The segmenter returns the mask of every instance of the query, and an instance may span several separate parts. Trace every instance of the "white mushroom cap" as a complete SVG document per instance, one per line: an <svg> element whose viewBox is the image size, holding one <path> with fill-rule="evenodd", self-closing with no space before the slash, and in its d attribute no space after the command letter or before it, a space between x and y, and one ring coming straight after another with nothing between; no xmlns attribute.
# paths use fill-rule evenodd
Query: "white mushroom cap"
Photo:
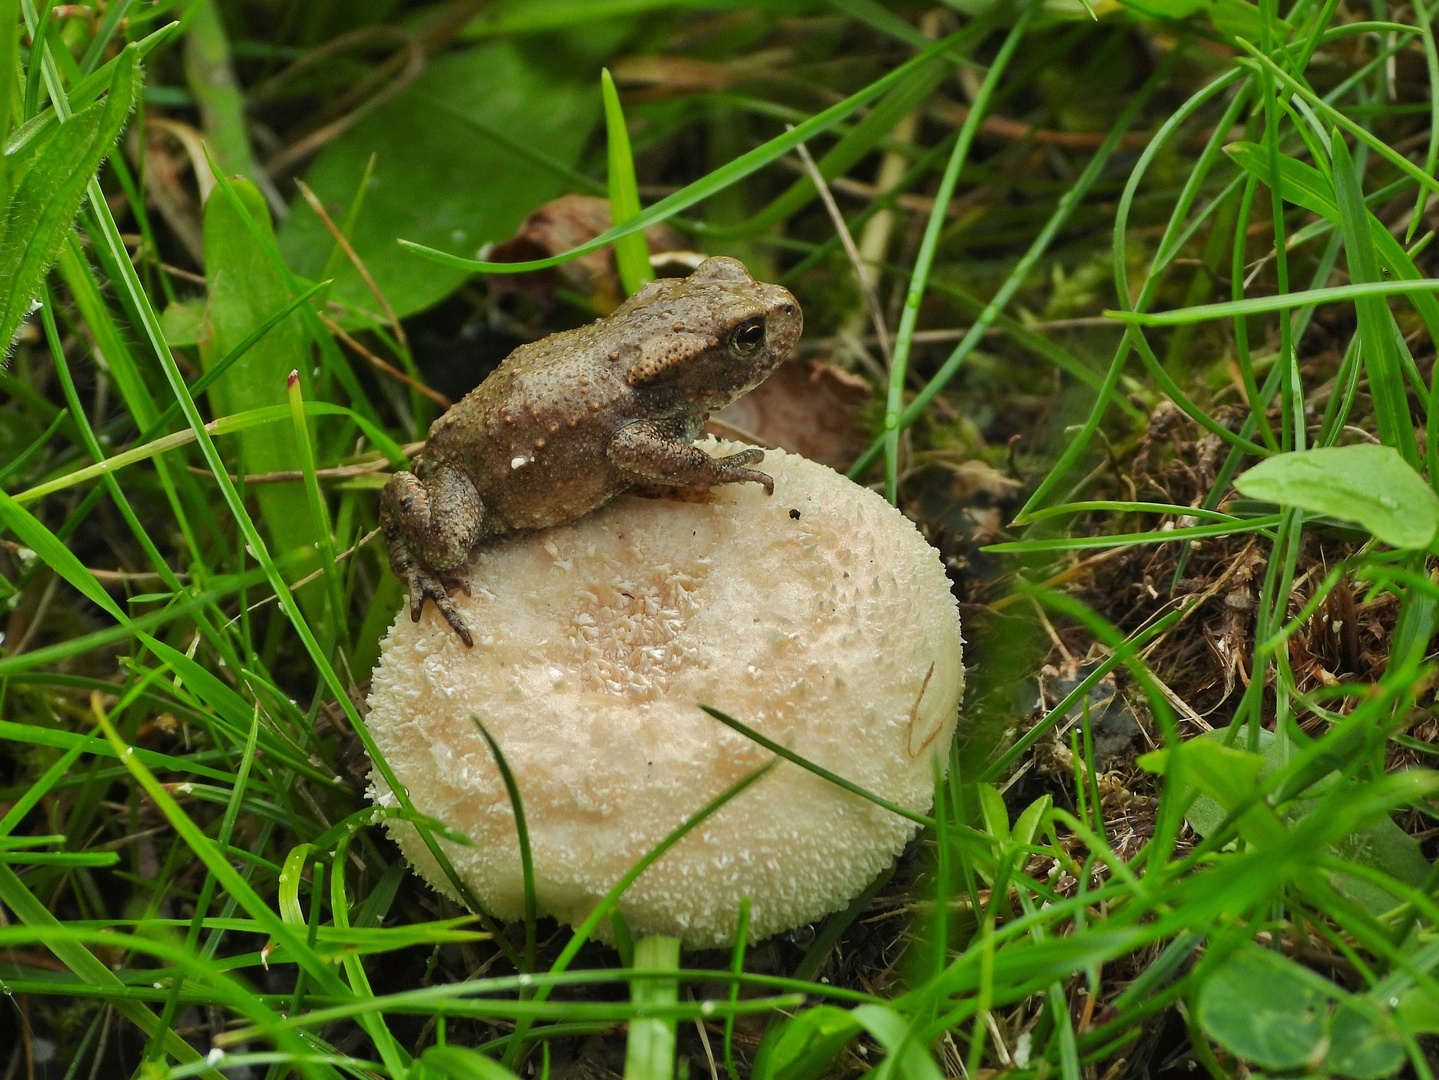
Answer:
<svg viewBox="0 0 1439 1080"><path fill-rule="evenodd" d="M834 773L906 808L924 812L932 804L935 755L944 763L963 686L959 614L939 559L910 521L873 492L806 458L768 450L762 468L776 480L772 498L753 484L718 486L701 502L623 498L569 525L509 537L475 553L464 572L475 595L453 597L477 640L468 650L430 604L417 625L402 611L384 642L369 697L368 729L417 808L472 838L473 848L441 841L457 872L491 913L506 920L522 914L522 877L513 811L493 757L470 717L482 719L513 770L527 818L540 912L576 925L629 868L689 816L772 755L696 707L711 704ZM668 933L693 949L732 941L741 897L750 898L753 940L809 922L841 907L887 866L915 831L915 824L785 761L682 839L630 887L618 905L634 934ZM389 829L414 867L443 894L454 893L410 823L391 819ZM398 805L376 771L373 794L381 805ZM736 452L738 444L705 443L713 455Z"/></svg>

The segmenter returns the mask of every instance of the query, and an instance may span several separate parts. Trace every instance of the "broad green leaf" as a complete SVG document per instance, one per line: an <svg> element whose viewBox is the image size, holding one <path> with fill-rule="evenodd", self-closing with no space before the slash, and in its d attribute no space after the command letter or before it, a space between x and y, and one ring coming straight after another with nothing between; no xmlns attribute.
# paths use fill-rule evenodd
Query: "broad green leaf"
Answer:
<svg viewBox="0 0 1439 1080"><path fill-rule="evenodd" d="M258 327L293 301L286 284L250 226L269 232L269 213L263 196L251 182L237 178L228 183L236 199L217 186L205 204L204 233L206 276L209 289L206 325L200 343L201 356L207 370L227 356ZM310 387L311 364L305 332L296 314L275 325L212 384L209 393L213 410L218 417L268 406L288 405L288 375L297 370L306 397L313 397ZM254 492L276 558L314 544L316 538L306 494L300 482L258 485ZM240 434L240 470L248 475L299 469L302 455L293 432L277 427ZM307 612L314 613L324 594L317 582L300 592Z"/></svg>
<svg viewBox="0 0 1439 1080"><path fill-rule="evenodd" d="M1052 806L1052 796L1046 794L1032 802L1019 816L1014 825L1011 838L1015 843L1025 845L1032 844L1045 818Z"/></svg>
<svg viewBox="0 0 1439 1080"><path fill-rule="evenodd" d="M1329 1001L1299 966L1274 952L1247 945L1231 956L1210 975L1199 992L1196 1003L1197 1019L1207 1034L1229 1050L1259 1067L1280 1070L1301 1069L1322 1050Z"/></svg>
<svg viewBox="0 0 1439 1080"><path fill-rule="evenodd" d="M1396 548L1427 548L1439 530L1439 497L1393 447L1359 443L1353 446L1320 448L1272 456L1235 479L1235 487L1245 495L1359 523L1382 542Z"/></svg>
<svg viewBox="0 0 1439 1080"><path fill-rule="evenodd" d="M976 789L986 833L1001 841L1009 840L1010 835L1008 811L998 790L991 784L978 784Z"/></svg>
<svg viewBox="0 0 1439 1080"><path fill-rule="evenodd" d="M205 313L203 302L194 301L177 301L168 305L161 315L161 327L167 343L172 347L198 345L204 335Z"/></svg>
<svg viewBox="0 0 1439 1080"><path fill-rule="evenodd" d="M244 94L232 75L226 78L222 73L230 66L230 46L217 0L199 0L190 4L186 14L186 76L197 96L202 99L202 113L206 143L216 162L226 175L237 174L253 180L258 173L246 130Z"/></svg>
<svg viewBox="0 0 1439 1080"><path fill-rule="evenodd" d="M1396 1010L1396 1018L1410 1031L1431 1034L1439 1033L1439 998L1429 992L1426 987L1416 986L1407 991L1401 998Z"/></svg>
<svg viewBox="0 0 1439 1080"><path fill-rule="evenodd" d="M1194 799L1184 815L1191 826L1200 836L1209 836L1220 827L1236 799L1226 800L1223 804L1202 790ZM1260 782L1278 766L1276 741L1272 732L1262 729L1259 733L1259 749L1258 756L1236 748L1220 748L1224 754L1242 754L1258 764L1250 785ZM1218 745L1226 733L1222 730L1199 734L1193 742L1206 742ZM1236 789L1233 796L1242 796L1246 792ZM1145 761L1141 760L1141 764L1148 767Z"/></svg>
<svg viewBox="0 0 1439 1080"><path fill-rule="evenodd" d="M58 255L91 180L118 137L133 106L140 81L139 48L131 44L116 61L107 97L78 111L42 136L17 184L6 211L0 236L0 348L7 352L25 316L31 311L44 275Z"/></svg>
<svg viewBox="0 0 1439 1080"><path fill-rule="evenodd" d="M1181 791L1187 788L1197 790L1219 808L1212 827L1251 797L1262 775L1264 760L1258 754L1222 745L1215 739L1195 738L1171 748L1150 753L1139 758L1137 763L1145 770L1168 775ZM1248 841L1262 847L1283 840L1286 830L1268 803L1261 802L1247 808L1238 819L1238 831Z"/></svg>
<svg viewBox="0 0 1439 1080"><path fill-rule="evenodd" d="M1417 887L1422 886L1430 872L1430 864L1423 854L1419 843L1388 816L1382 816L1361 825L1329 848L1339 858L1379 870L1403 883ZM1336 888L1377 917L1395 908L1402 901L1374 881L1356 875L1337 873L1331 877ZM1202 836L1209 836L1221 825L1229 810L1206 794L1199 794L1186 812L1186 818L1193 829ZM1317 807L1320 795L1338 782L1338 776L1331 775L1310 786L1307 793L1315 796L1292 801L1279 808L1283 817L1292 823L1301 819ZM1258 753L1262 763L1256 782L1261 782L1283 765L1278 741L1272 731L1259 730ZM1222 729L1202 734L1191 742L1218 744L1224 736Z"/></svg>
<svg viewBox="0 0 1439 1080"><path fill-rule="evenodd" d="M19 0L0 0L0 41L0 143L4 142L15 116L21 68L19 54ZM8 175L11 165L6 154L0 151L0 201L8 202L10 191Z"/></svg>
<svg viewBox="0 0 1439 1080"><path fill-rule="evenodd" d="M820 1005L803 1012L772 1029L765 1036L756 1060L754 1075L757 1080L812 1080L822 1074L836 1054L862 1030L862 1025L849 1011L830 1005Z"/></svg>
<svg viewBox="0 0 1439 1080"><path fill-rule="evenodd" d="M1406 1058L1392 1022L1371 1007L1367 1012L1359 1008L1355 1002L1340 1002L1329 1024L1330 1047L1325 1057L1325 1064L1331 1072L1358 1080L1379 1080L1396 1073Z"/></svg>
<svg viewBox="0 0 1439 1080"><path fill-rule="evenodd" d="M1232 38L1241 37L1251 41L1260 41L1260 9L1246 0L1119 0L1123 5L1141 14L1154 18L1181 20L1196 15L1204 15L1225 35ZM1272 23L1282 38L1293 31L1289 23L1277 19Z"/></svg>
<svg viewBox="0 0 1439 1080"><path fill-rule="evenodd" d="M906 1019L888 1005L866 1004L853 1009L852 1014L864 1027L895 1059L893 1070L904 1080L943 1080L944 1075L922 1042L913 1037L912 1025L919 1021Z"/></svg>
<svg viewBox="0 0 1439 1080"><path fill-rule="evenodd" d="M1420 841L1408 833L1390 817L1383 816L1361 827L1333 846L1334 854L1345 860L1379 870L1403 883L1417 888L1425 884L1431 865L1423 853ZM1357 875L1338 873L1333 876L1333 884L1338 890L1377 917L1391 911L1404 901L1375 882ZM1298 805L1301 812L1312 804L1305 800Z"/></svg>
<svg viewBox="0 0 1439 1080"><path fill-rule="evenodd" d="M1351 996L1341 988L1274 951L1247 944L1222 962L1204 983L1196 1000L1196 1016L1205 1032L1230 1051L1263 1068L1278 1070L1314 1069L1362 1080L1375 1080L1393 1074L1404 1061L1404 1052L1391 1019L1370 997Z"/></svg>
<svg viewBox="0 0 1439 1080"><path fill-rule="evenodd" d="M467 279L468 273L416 258L396 243L399 236L463 256L473 256L486 244L507 238L530 210L579 186L571 171L599 118L598 64L577 63L563 51L498 41L435 58L409 86L326 147L318 156L306 180L338 222L354 199L372 154L377 155L362 205L348 237L399 317L429 307ZM335 245L331 234L308 207L299 202L278 234L282 251L299 274L320 278ZM341 260L331 296L359 308L374 312L377 302L347 260Z"/></svg>

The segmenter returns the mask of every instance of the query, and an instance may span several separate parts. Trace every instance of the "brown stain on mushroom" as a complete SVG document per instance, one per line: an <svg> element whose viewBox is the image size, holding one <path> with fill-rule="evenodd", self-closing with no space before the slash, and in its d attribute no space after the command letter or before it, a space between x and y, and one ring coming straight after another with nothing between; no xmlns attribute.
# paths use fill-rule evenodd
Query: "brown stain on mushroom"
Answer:
<svg viewBox="0 0 1439 1080"><path fill-rule="evenodd" d="M575 590L575 609L568 628L569 664L574 667L587 691L636 700L655 700L664 696L678 671L697 662L698 646L687 626L698 609L696 594L703 585L709 569L701 563L649 565L615 561L605 563L601 572L587 574Z"/></svg>
<svg viewBox="0 0 1439 1080"><path fill-rule="evenodd" d="M916 758L928 748L943 727L943 723L937 724L917 749L913 745L913 741L921 702L935 670L935 662L931 661L925 675L911 711L906 739L906 748L908 755L911 759Z"/></svg>

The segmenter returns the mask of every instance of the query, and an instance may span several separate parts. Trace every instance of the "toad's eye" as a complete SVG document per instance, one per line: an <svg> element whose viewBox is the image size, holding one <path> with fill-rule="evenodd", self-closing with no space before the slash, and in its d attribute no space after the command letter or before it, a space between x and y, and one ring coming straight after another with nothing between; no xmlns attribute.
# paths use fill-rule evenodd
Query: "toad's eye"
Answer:
<svg viewBox="0 0 1439 1080"><path fill-rule="evenodd" d="M765 337L765 321L761 316L744 321L730 336L727 344L733 353L742 356L750 354L763 344Z"/></svg>

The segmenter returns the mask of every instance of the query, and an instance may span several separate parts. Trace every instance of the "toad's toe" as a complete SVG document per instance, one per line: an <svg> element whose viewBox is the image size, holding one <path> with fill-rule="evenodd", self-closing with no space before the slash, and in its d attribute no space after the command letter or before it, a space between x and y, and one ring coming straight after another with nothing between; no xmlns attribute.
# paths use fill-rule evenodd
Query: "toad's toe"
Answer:
<svg viewBox="0 0 1439 1080"><path fill-rule="evenodd" d="M462 588L469 596L469 588L462 580L415 569L410 575L410 607L412 621L419 622L425 599L429 598L466 646L473 646L472 635L465 621L454 605L449 595L450 588Z"/></svg>

